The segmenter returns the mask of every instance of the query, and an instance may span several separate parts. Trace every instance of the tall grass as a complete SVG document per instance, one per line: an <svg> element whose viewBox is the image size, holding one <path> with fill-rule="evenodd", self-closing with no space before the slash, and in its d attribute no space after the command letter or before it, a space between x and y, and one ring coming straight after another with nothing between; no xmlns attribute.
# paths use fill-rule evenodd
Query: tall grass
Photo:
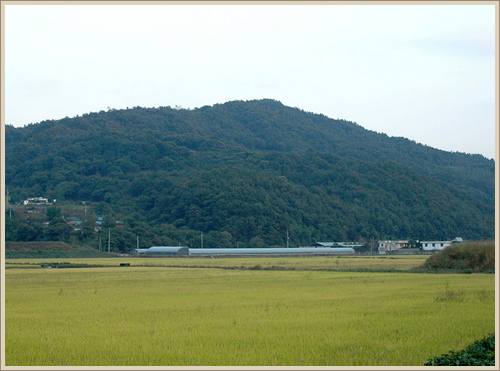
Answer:
<svg viewBox="0 0 500 371"><path fill-rule="evenodd" d="M225 270L214 269L149 267L99 268L6 271L6 297L5 360L7 366L284 366L389 366L421 365L431 357L455 349L461 349L495 329L494 275L453 275L303 271ZM463 291L463 300L453 302L435 300L446 289Z"/></svg>

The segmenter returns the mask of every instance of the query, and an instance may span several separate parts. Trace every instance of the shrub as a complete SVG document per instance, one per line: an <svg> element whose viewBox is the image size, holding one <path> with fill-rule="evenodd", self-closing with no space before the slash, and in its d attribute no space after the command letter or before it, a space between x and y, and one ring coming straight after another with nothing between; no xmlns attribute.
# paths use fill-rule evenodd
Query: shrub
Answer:
<svg viewBox="0 0 500 371"><path fill-rule="evenodd" d="M477 340L462 351L456 351L452 350L447 354L430 359L423 366L495 366L495 335L490 334L481 340Z"/></svg>
<svg viewBox="0 0 500 371"><path fill-rule="evenodd" d="M450 270L466 272L470 273L475 272L495 271L495 246L493 241L485 242L471 242L452 245L441 251L430 256L422 266L423 269L430 270Z"/></svg>

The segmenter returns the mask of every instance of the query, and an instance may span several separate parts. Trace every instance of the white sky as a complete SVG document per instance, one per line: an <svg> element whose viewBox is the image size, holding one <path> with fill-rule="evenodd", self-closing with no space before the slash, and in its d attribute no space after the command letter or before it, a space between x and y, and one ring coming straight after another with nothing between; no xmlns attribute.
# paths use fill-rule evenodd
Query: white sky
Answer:
<svg viewBox="0 0 500 371"><path fill-rule="evenodd" d="M167 4L145 5L19 5L6 2L5 10L5 123L17 126L112 108L174 106L192 108L235 100L271 98L293 107L355 122L368 129L394 136L402 136L440 149L495 156L495 5L342 5L336 4L302 5L177 5Z"/></svg>

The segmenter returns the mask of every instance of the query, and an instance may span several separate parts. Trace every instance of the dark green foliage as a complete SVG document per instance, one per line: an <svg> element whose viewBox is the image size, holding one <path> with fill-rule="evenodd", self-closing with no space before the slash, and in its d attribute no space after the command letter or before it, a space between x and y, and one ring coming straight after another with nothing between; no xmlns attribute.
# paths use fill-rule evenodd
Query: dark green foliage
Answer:
<svg viewBox="0 0 500 371"><path fill-rule="evenodd" d="M53 251L49 250L31 251L5 251L5 259L31 259L38 258L42 259L49 258L96 258L111 257L115 257L119 254L114 253L100 252L94 249L81 248L71 251Z"/></svg>
<svg viewBox="0 0 500 371"><path fill-rule="evenodd" d="M309 245L317 241L328 241L413 238L444 239L462 236L468 239L489 239L494 231L494 162L481 156L444 152L403 139L367 131L355 123L332 119L285 106L273 100L239 101L191 110L179 110L168 107L127 109L87 114L76 118L43 122L23 128L6 127L6 182L13 202L36 196L68 201L86 201L91 204L94 215L105 216L106 227L110 229L119 213L127 225L127 232L119 232L112 239L112 250L125 252L134 247L134 235L140 235L145 244L181 244L199 248L201 232L206 247L245 247L265 245L285 245L287 228L293 245ZM7 241L56 239L84 243L97 242L96 235L70 233L55 219L44 230L31 223L11 222L6 230Z"/></svg>
<svg viewBox="0 0 500 371"><path fill-rule="evenodd" d="M495 268L495 246L494 241L488 241L484 242L471 242L452 245L441 251L430 256L422 266L422 269L432 271L441 271L476 272L494 272Z"/></svg>
<svg viewBox="0 0 500 371"><path fill-rule="evenodd" d="M112 254L102 253L92 248L77 247L77 248L67 243L58 241L38 241L34 242L6 242L5 251L5 258L9 259L16 258L79 258L102 257L108 257Z"/></svg>
<svg viewBox="0 0 500 371"><path fill-rule="evenodd" d="M490 334L481 340L477 340L462 351L457 351L451 350L448 354L444 354L440 356L436 356L423 365L426 366L495 366L495 335Z"/></svg>
<svg viewBox="0 0 500 371"><path fill-rule="evenodd" d="M69 244L60 241L46 242L38 241L40 242L6 242L6 251L20 251L18 252L27 251L40 250L40 251L44 250L59 251L72 251L73 247Z"/></svg>
<svg viewBox="0 0 500 371"><path fill-rule="evenodd" d="M56 218L61 218L61 209L56 207L48 207L46 213L47 220L50 222L51 222L58 219Z"/></svg>

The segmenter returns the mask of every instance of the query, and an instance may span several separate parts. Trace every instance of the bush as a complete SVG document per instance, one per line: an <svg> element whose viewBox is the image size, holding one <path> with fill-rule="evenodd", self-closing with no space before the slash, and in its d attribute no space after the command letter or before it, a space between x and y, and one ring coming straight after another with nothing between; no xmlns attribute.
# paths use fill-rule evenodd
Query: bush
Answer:
<svg viewBox="0 0 500 371"><path fill-rule="evenodd" d="M462 351L456 351L452 350L447 354L430 359L423 366L495 366L495 335L490 334L482 340L477 340Z"/></svg>
<svg viewBox="0 0 500 371"><path fill-rule="evenodd" d="M421 267L426 270L452 270L470 273L475 272L494 272L495 268L495 246L493 241L485 242L471 242L452 245L441 251L430 256Z"/></svg>

